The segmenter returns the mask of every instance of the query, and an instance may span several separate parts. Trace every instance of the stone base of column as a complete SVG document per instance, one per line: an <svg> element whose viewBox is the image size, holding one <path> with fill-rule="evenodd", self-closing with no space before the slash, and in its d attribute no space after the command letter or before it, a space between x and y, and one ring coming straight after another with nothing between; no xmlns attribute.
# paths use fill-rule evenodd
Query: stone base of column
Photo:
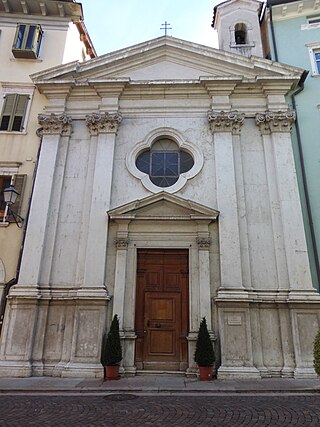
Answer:
<svg viewBox="0 0 320 427"><path fill-rule="evenodd" d="M222 300L235 300L233 301L245 300L249 298L249 293L244 289L246 288L219 288L218 291L216 299L217 301Z"/></svg>
<svg viewBox="0 0 320 427"><path fill-rule="evenodd" d="M99 363L95 364L81 363L61 363L63 362L55 363L42 363L34 362L30 367L30 375L26 376L39 377L52 377L75 378L104 378L104 370L103 366ZM14 376L22 376L20 375L11 375ZM1 369L1 363L0 366Z"/></svg>
<svg viewBox="0 0 320 427"><path fill-rule="evenodd" d="M286 378L293 378L294 376L294 369L289 367L285 367L281 369L281 377Z"/></svg>
<svg viewBox="0 0 320 427"><path fill-rule="evenodd" d="M54 289L54 297L37 299L25 297L10 297L6 311L1 338L0 355L0 376L28 377L33 376L54 376L76 378L103 378L103 368L100 362L102 337L105 326L106 306L109 298L105 291L99 298L88 294L86 298L78 298L75 293Z"/></svg>
<svg viewBox="0 0 320 427"><path fill-rule="evenodd" d="M64 368L61 373L61 377L66 378L93 378L104 379L104 370L103 366L99 363L95 364L81 363L68 363Z"/></svg>
<svg viewBox="0 0 320 427"><path fill-rule="evenodd" d="M288 298L289 302L301 302L299 303L315 302L320 303L320 296L315 289L311 288L313 289L307 290L290 290L289 293Z"/></svg>
<svg viewBox="0 0 320 427"><path fill-rule="evenodd" d="M32 367L30 363L31 362L23 361L0 361L0 377L31 377L32 375Z"/></svg>
<svg viewBox="0 0 320 427"><path fill-rule="evenodd" d="M306 379L317 378L317 374L316 374L314 369L312 368L296 368L294 371L294 378L299 379Z"/></svg>
<svg viewBox="0 0 320 427"><path fill-rule="evenodd" d="M235 367L221 366L218 370L217 374L217 378L220 379L260 379L261 377L260 373L257 368L253 367Z"/></svg>
<svg viewBox="0 0 320 427"><path fill-rule="evenodd" d="M120 368L120 373L125 375L126 376L135 376L137 373L137 368L134 366L124 366Z"/></svg>

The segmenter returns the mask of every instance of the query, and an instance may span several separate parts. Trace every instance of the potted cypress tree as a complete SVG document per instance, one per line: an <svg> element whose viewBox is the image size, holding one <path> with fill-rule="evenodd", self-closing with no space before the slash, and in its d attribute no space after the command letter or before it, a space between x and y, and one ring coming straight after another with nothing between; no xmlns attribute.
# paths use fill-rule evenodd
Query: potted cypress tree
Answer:
<svg viewBox="0 0 320 427"><path fill-rule="evenodd" d="M213 364L215 360L215 355L213 347L208 330L206 320L203 316L199 329L196 344L196 348L194 356L194 361L198 364L199 370L199 377L200 381L208 381L212 379Z"/></svg>
<svg viewBox="0 0 320 427"><path fill-rule="evenodd" d="M119 320L117 315L115 314L112 321L108 334L104 334L102 343L101 362L105 369L105 380L114 380L119 379L119 369L120 363L122 359L122 352L120 340L119 327Z"/></svg>
<svg viewBox="0 0 320 427"><path fill-rule="evenodd" d="M320 329L315 337L313 345L313 354L314 358L313 363L315 371L318 376L320 376Z"/></svg>

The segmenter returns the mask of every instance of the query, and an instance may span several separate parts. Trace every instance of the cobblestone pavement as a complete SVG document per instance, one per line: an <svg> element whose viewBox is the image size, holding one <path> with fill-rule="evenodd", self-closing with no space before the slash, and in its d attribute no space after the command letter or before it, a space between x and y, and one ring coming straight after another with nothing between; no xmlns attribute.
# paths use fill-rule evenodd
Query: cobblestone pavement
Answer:
<svg viewBox="0 0 320 427"><path fill-rule="evenodd" d="M299 426L320 426L320 395L285 395L281 394L263 395L241 395L229 394L217 396L199 395L188 396L178 395L171 396L155 395L150 396L129 394L110 394L98 396L86 395L6 395L0 396L0 427L13 426L25 427L32 426L50 427L57 426L113 426L151 426L156 427L179 426L212 426L227 427L254 426L258 427L271 426Z"/></svg>

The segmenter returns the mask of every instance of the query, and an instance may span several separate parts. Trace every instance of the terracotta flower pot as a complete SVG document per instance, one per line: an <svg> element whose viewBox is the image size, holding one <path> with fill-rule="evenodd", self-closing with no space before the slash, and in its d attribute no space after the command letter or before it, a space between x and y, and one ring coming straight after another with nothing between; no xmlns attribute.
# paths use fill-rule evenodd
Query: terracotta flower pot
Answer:
<svg viewBox="0 0 320 427"><path fill-rule="evenodd" d="M213 367L211 366L207 367L202 366L199 366L199 380L202 381L211 381L212 379Z"/></svg>
<svg viewBox="0 0 320 427"><path fill-rule="evenodd" d="M112 366L105 366L105 379L108 380L118 380L120 379L119 372L119 365L116 365Z"/></svg>

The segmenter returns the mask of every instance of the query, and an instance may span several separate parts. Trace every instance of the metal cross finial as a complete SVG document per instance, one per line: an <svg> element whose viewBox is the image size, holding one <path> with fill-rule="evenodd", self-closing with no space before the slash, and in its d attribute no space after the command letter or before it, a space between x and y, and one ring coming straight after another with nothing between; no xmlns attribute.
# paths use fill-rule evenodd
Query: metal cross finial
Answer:
<svg viewBox="0 0 320 427"><path fill-rule="evenodd" d="M169 26L172 25L166 21L165 22L164 24L161 24L161 26L160 30L164 30L165 32L165 36L167 36L167 31L168 29L172 29L173 28Z"/></svg>

